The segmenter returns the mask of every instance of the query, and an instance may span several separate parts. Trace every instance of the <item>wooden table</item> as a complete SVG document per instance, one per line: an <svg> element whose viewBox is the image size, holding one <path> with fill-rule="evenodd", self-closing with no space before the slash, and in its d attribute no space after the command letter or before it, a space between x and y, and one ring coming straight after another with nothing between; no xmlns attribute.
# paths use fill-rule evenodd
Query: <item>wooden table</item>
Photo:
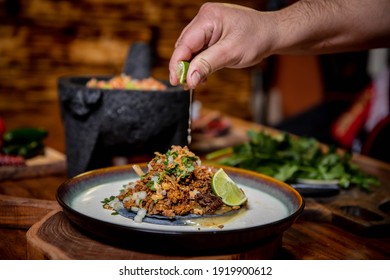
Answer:
<svg viewBox="0 0 390 280"><path fill-rule="evenodd" d="M291 228L284 233L281 245L274 258L279 259L390 259L390 232L388 224L390 217L390 165L356 154L353 159L363 170L379 177L382 185L371 193L365 193L357 189L342 191L339 196L327 198L305 198L306 206L304 212ZM43 222L52 217L63 223L62 212L55 200L56 189L66 178L65 173L53 175L40 175L39 177L14 179L0 181L0 259L54 258L87 259L100 258L92 248L96 246L107 246L90 239L86 245L89 249L84 255L64 250L55 252L53 248L47 247L41 250L47 252L53 250L50 254L45 254L31 247L26 238L26 233L32 234ZM58 110L55 104L49 104L40 108L41 112L55 117L48 119L48 128L53 132L48 140L47 145L63 153L63 132ZM166 256L133 252L122 248L109 247L104 247L107 252L106 258L150 259L167 258ZM256 124L233 118L230 119L236 140L245 140L247 129L268 129ZM220 258L224 259L239 258L256 258L256 250L247 254L243 254L224 256L210 256L206 258ZM11 120L13 112L5 112L6 119ZM46 120L42 117L36 120L40 124ZM186 258L181 256L170 256L169 258ZM201 256L193 256L190 258L204 258ZM81 234L78 238L87 238ZM21 121L19 116L15 121ZM367 212L361 210L370 209Z"/></svg>

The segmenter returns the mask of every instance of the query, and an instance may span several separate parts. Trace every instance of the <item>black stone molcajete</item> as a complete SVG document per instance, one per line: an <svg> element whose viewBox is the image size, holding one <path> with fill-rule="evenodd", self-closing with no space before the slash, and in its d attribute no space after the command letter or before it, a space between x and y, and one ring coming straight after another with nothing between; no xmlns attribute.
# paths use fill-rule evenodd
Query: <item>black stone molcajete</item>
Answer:
<svg viewBox="0 0 390 280"><path fill-rule="evenodd" d="M152 155L156 151L165 153L172 145L186 145L189 113L190 94L179 87L170 87L165 91L120 90L87 88L85 83L92 77L74 76L60 78L58 82L61 111L65 134L68 176L72 177L86 171L111 165L113 156ZM100 79L108 79L112 77L94 77Z"/></svg>

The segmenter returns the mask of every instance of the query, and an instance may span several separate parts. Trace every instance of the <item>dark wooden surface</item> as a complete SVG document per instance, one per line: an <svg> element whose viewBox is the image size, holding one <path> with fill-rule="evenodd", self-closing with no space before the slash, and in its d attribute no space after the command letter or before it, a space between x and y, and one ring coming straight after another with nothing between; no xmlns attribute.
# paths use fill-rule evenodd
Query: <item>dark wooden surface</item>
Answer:
<svg viewBox="0 0 390 280"><path fill-rule="evenodd" d="M154 251L141 251L127 249L119 246L109 246L106 242L94 239L79 230L71 224L66 216L62 211L54 210L47 215L39 222L33 225L27 232L27 259L59 259L63 260L74 259L80 260L87 259L132 259L136 260L159 259L202 259L225 260L252 259L268 259L272 258L280 247L281 241L280 237L256 247L236 252L202 255L179 253L173 254L169 252L163 255Z"/></svg>
<svg viewBox="0 0 390 280"><path fill-rule="evenodd" d="M387 225L390 214L390 165L362 156L356 155L353 160L365 171L378 176L383 185L369 194L356 189L344 191L339 196L326 199L306 199L306 209L293 226L284 233L281 247L275 256L276 259L390 259L390 231ZM66 178L65 174L53 175L0 181L0 222L0 259L26 259L28 255L26 236L28 229L47 214L51 210L58 211L55 199L56 189ZM30 112L38 110L40 114L26 115L12 110L6 111L5 117L9 125L24 123L44 125L51 132L46 144L64 153L63 131L59 115L58 106L54 103L47 103L38 108L32 108L25 111ZM344 215L344 219L339 220L340 206L347 201L351 205L361 205L375 211L380 214L382 218L371 221L357 217L348 217ZM247 130L251 128L264 129L263 127L238 119L231 119L237 137L244 137ZM384 222L385 228L377 228L372 232L364 230ZM133 252L121 252L127 254L128 258L134 257ZM28 206L33 204L33 208Z"/></svg>

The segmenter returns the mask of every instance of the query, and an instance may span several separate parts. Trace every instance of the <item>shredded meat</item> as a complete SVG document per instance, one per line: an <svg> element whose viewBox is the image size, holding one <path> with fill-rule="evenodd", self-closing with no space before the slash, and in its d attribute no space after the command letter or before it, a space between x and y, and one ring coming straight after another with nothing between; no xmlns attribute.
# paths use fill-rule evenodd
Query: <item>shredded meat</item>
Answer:
<svg viewBox="0 0 390 280"><path fill-rule="evenodd" d="M199 158L185 147L174 146L165 154L155 153L156 156L149 163L148 170L140 179L133 183L126 186L118 198L122 201L125 208L130 209L133 207L146 209L149 215L163 215L171 218L177 215L195 214L200 215L213 213L224 205L221 199L212 193L211 186L212 177L216 170L201 165ZM141 199L137 199L137 195L142 193L147 195Z"/></svg>
<svg viewBox="0 0 390 280"><path fill-rule="evenodd" d="M196 195L195 199L197 203L201 206L205 208L205 213L213 213L220 208L223 204L222 199L219 197L211 193L201 193L197 195Z"/></svg>

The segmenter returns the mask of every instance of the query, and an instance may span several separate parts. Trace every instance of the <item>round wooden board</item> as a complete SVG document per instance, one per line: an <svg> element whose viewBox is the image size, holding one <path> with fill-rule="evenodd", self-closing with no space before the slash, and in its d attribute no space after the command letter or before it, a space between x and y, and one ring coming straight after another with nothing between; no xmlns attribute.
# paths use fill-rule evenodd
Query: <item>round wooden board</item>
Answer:
<svg viewBox="0 0 390 280"><path fill-rule="evenodd" d="M30 228L27 233L27 258L38 260L46 259L67 260L122 260L126 259L141 260L164 259L212 259L216 260L243 259L270 259L274 256L281 245L281 239L266 244L260 247L243 252L224 255L191 256L173 255L165 255L135 251L109 245L97 240L91 238L76 228L61 210L54 210L48 214L37 223Z"/></svg>

